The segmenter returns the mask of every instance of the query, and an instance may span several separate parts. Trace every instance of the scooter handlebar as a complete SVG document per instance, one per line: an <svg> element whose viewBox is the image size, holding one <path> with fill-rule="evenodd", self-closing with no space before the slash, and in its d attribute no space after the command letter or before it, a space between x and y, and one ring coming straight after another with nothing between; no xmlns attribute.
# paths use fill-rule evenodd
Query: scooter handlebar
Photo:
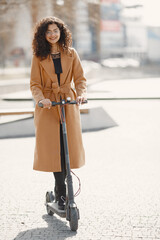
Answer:
<svg viewBox="0 0 160 240"><path fill-rule="evenodd" d="M43 105L40 101L38 104L39 107L43 108Z"/></svg>
<svg viewBox="0 0 160 240"><path fill-rule="evenodd" d="M68 101L62 100L59 102L52 101L52 106L60 105L73 104L77 104L77 101L73 100L74 101ZM38 104L39 107L43 108L43 105L40 101ZM86 100L81 103L84 104L88 103L88 100Z"/></svg>

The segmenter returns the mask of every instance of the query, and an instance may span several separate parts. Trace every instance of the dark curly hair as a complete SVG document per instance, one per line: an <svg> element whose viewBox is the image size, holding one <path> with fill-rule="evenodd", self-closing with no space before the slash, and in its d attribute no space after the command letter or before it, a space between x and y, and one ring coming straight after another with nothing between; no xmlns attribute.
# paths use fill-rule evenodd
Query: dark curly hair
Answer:
<svg viewBox="0 0 160 240"><path fill-rule="evenodd" d="M58 27L60 31L60 38L58 41L59 45L61 46L64 51L68 52L69 48L72 44L72 35L70 31L67 26L66 26L62 20L56 17L46 17L36 24L35 28L34 35L32 43L33 54L34 54L42 59L45 59L50 54L51 50L51 46L47 40L46 39L45 35L48 28L48 25L52 24L56 24Z"/></svg>

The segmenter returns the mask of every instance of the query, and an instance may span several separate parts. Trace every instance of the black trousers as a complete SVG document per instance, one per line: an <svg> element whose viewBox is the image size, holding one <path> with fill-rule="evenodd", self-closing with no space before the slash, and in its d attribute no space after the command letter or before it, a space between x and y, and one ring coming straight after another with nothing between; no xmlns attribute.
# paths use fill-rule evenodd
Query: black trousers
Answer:
<svg viewBox="0 0 160 240"><path fill-rule="evenodd" d="M61 161L61 172L53 172L55 179L55 186L65 186L66 171L65 158L64 146L63 137L62 129L62 125L60 122L60 145Z"/></svg>

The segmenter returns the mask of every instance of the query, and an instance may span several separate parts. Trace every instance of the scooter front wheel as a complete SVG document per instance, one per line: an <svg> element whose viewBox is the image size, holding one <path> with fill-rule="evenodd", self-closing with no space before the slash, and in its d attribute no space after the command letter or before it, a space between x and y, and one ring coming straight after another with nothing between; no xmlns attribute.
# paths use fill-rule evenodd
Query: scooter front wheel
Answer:
<svg viewBox="0 0 160 240"><path fill-rule="evenodd" d="M54 201L54 196L52 191L48 191L47 193L46 191L46 203L50 203Z"/></svg>
<svg viewBox="0 0 160 240"><path fill-rule="evenodd" d="M69 222L70 228L72 231L76 231L78 228L78 221L79 217L78 210L77 208L70 208L69 212L70 210L70 218Z"/></svg>

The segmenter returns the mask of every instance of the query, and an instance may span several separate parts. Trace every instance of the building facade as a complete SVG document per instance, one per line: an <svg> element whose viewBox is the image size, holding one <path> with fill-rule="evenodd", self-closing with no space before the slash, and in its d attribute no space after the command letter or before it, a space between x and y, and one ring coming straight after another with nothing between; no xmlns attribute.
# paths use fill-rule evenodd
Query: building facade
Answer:
<svg viewBox="0 0 160 240"><path fill-rule="evenodd" d="M98 61L111 57L131 57L143 60L149 59L152 61L160 61L160 54L158 50L160 43L159 32L159 28L155 29L148 28L142 23L141 18L142 5L131 5L128 7L124 6L120 0L49 0L45 1L41 0L29 0L24 2L22 1L14 1L20 3L7 9L3 15L2 13L0 19L2 27L0 33L0 67L14 67L29 66L31 61L32 51L31 47L33 34L33 28L36 22L46 16L57 16L65 21L72 33L73 41L73 45L77 50L82 58Z"/></svg>

